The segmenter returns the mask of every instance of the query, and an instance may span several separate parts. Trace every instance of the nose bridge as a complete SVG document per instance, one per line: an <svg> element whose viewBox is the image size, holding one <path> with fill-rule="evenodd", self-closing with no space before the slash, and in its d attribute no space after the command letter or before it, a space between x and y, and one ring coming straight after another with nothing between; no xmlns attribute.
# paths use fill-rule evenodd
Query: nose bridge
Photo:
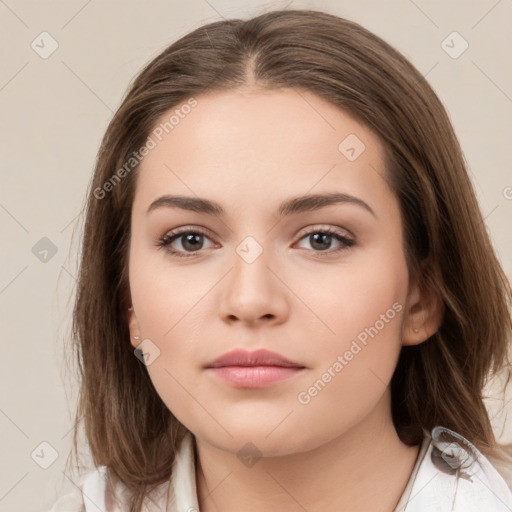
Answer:
<svg viewBox="0 0 512 512"><path fill-rule="evenodd" d="M272 265L270 255L270 249L267 244L263 246L263 240L259 241L253 236L249 235L242 240L235 249L235 254L233 258L233 270L230 288L239 298L254 301L258 298L261 300L268 300L268 296L274 288L274 283L270 282L275 278L269 268Z"/></svg>
<svg viewBox="0 0 512 512"><path fill-rule="evenodd" d="M283 288L274 273L270 247L266 244L263 248L263 239L260 243L254 236L248 235L236 246L232 261L232 270L223 293L223 298L221 302L221 314L226 317L235 317L240 320L253 322L262 317L281 317L285 314L286 306L286 300Z"/></svg>

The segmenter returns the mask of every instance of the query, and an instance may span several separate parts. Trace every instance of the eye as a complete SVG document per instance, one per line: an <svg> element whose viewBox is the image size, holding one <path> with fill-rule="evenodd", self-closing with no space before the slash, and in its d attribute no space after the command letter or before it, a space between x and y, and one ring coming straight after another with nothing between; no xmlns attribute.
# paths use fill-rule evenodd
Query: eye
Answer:
<svg viewBox="0 0 512 512"><path fill-rule="evenodd" d="M204 248L204 239L209 239L206 233L201 228L187 229L172 231L168 233L158 241L157 245L173 255L179 257L187 257L194 256L196 252ZM183 248L179 251L172 245L176 242ZM188 252L191 254L186 254Z"/></svg>
<svg viewBox="0 0 512 512"><path fill-rule="evenodd" d="M301 237L301 241L305 239L309 242L314 251L316 256L322 257L336 254L349 248L355 245L355 240L349 237L343 232L338 231L329 227L327 228L319 228L311 229ZM338 242L338 246L336 249L330 250L333 242L334 241Z"/></svg>

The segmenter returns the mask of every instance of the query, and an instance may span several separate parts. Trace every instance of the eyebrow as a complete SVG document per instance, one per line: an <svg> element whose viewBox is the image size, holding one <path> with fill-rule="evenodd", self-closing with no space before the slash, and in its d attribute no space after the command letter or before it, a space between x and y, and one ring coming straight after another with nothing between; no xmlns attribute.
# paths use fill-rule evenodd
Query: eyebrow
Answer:
<svg viewBox="0 0 512 512"><path fill-rule="evenodd" d="M376 217L376 215L372 208L364 201L354 196L343 193L328 193L324 194L313 194L300 196L287 199L280 204L278 208L278 212L279 216L288 216L305 212L314 211L335 204L349 203L362 207ZM162 207L175 208L221 217L225 216L226 212L220 204L212 200L203 198L175 195L163 195L152 202L147 211L147 214Z"/></svg>

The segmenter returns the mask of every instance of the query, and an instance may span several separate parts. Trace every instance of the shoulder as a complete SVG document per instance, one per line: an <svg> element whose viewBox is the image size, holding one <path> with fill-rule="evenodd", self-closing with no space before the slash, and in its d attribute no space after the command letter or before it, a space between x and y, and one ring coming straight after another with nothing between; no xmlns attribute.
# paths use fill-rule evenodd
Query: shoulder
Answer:
<svg viewBox="0 0 512 512"><path fill-rule="evenodd" d="M107 493L107 468L104 466L99 466L82 477L73 492L63 495L53 506L49 512L87 512L100 510L105 512L114 511L124 511L126 503L119 502L118 508L111 508L107 509L106 504L112 500ZM124 494L123 489L118 487L116 494L118 498Z"/></svg>
<svg viewBox="0 0 512 512"><path fill-rule="evenodd" d="M502 477L491 463L477 448L461 435L444 427L438 426L426 437L411 477L411 485L407 486L405 494L395 512L423 512L427 511L458 512L510 512L512 508L512 492Z"/></svg>
<svg viewBox="0 0 512 512"><path fill-rule="evenodd" d="M64 495L59 498L48 512L84 512L84 504L80 490L75 490L75 491Z"/></svg>
<svg viewBox="0 0 512 512"><path fill-rule="evenodd" d="M107 466L99 466L85 475L77 485L73 492L62 496L53 506L48 512L127 512L130 510L129 501L130 494L124 485L118 484L113 495L110 494L107 487ZM145 511L150 512L163 510L162 506L166 506L167 498L168 485L165 483L156 488L145 503Z"/></svg>
<svg viewBox="0 0 512 512"><path fill-rule="evenodd" d="M99 510L105 510L106 474L106 466L100 466L83 476L73 491L60 497L48 512L87 512L92 509Z"/></svg>

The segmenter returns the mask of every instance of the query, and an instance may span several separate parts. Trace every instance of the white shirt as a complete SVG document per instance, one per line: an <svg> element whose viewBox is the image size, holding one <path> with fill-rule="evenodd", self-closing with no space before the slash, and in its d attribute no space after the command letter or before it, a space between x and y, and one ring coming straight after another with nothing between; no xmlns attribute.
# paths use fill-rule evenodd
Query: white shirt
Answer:
<svg viewBox="0 0 512 512"><path fill-rule="evenodd" d="M443 427L435 427L430 435L425 435L414 467L406 487L396 507L393 512L512 512L512 492L503 478L489 461L468 440L456 433ZM144 512L200 512L197 496L194 454L194 440L192 434L187 433L176 456L170 481L160 485L152 495L154 502L145 506ZM112 497L107 495L105 482L106 466L100 466L86 475L75 493L65 495L58 500L49 512L128 512L127 497L127 489L123 486L117 489L118 504L112 503Z"/></svg>

